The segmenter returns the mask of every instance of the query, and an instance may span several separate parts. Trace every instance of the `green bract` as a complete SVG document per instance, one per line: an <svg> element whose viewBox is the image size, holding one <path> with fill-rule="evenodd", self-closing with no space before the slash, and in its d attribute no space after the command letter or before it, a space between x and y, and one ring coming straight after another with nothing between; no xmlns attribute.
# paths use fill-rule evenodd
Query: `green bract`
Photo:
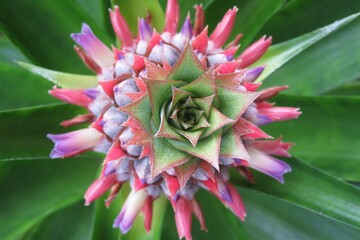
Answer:
<svg viewBox="0 0 360 240"><path fill-rule="evenodd" d="M230 157L248 160L248 155L239 136L235 136L232 126L240 117L248 106L258 97L260 93L251 93L238 89L237 85L232 83L241 76L243 72L228 74L224 82L224 74L218 76L216 69L210 68L207 72L189 44L187 44L179 59L170 72L159 66L152 65L152 72L149 78L141 78L147 86L148 94L121 109L135 119L147 132L151 140L152 153L151 158L153 168L151 172L153 177L174 166L177 171L185 171L189 168L194 169L202 161L206 161L215 168L219 170L219 156ZM192 172L190 171L181 182L183 186Z"/></svg>

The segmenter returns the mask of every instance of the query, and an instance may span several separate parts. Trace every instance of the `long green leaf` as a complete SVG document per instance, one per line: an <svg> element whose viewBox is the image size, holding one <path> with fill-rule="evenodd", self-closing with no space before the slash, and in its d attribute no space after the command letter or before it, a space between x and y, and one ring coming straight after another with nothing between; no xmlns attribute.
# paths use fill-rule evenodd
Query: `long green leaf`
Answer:
<svg viewBox="0 0 360 240"><path fill-rule="evenodd" d="M96 76L89 75L85 75L73 74L55 71L36 66L28 63L21 62L17 62L19 65L28 70L34 74L41 76L52 82L57 85L64 88L75 89L82 89L95 88L98 84Z"/></svg>
<svg viewBox="0 0 360 240"><path fill-rule="evenodd" d="M360 96L360 81L356 81L354 82L348 83L338 88L336 88L324 94L327 94L325 95L342 96Z"/></svg>
<svg viewBox="0 0 360 240"><path fill-rule="evenodd" d="M138 19L140 17L146 17L150 14L152 26L160 32L163 30L164 24L164 14L163 10L161 6L157 0L135 0L127 1L111 0L112 4L119 6L122 14L126 20L129 26L133 33L137 33Z"/></svg>
<svg viewBox="0 0 360 240"><path fill-rule="evenodd" d="M94 207L92 206L85 207L83 199L77 203L62 209L47 217L42 221L36 229L37 230L25 239L42 240L46 240L50 239L55 240L61 240L65 239L70 240L90 240L92 235L93 225L95 214Z"/></svg>
<svg viewBox="0 0 360 240"><path fill-rule="evenodd" d="M204 214L208 232L201 230L197 221L193 220L192 233L194 239L223 239L234 240L238 239L247 240L257 240L268 239L272 240L283 239L306 240L317 239L330 239L334 240L341 239L355 239L360 234L359 230L348 226L307 210L265 194L242 188L238 189L243 199L247 212L247 216L244 222L240 221L230 210L226 209L220 201L205 191L199 191L196 195ZM177 236L175 230L174 218L172 209L168 208L165 221L165 227L162 235L163 239L175 239Z"/></svg>
<svg viewBox="0 0 360 240"><path fill-rule="evenodd" d="M255 173L256 185L251 185L248 183L241 182L241 185L253 190L263 192L273 196L287 201L304 208L356 228L360 230L360 189L353 186L328 175L321 171L307 164L296 159L285 160L291 165L292 169L291 173L286 174L285 179L285 184L282 185L263 174Z"/></svg>
<svg viewBox="0 0 360 240"><path fill-rule="evenodd" d="M243 49L251 43L256 35L269 19L280 10L285 2L284 0L272 0L264 1L260 0L230 1L225 1L215 0L206 10L206 19L211 31L215 28L217 24L222 18L228 9L232 8L236 5L239 9L238 14L237 14L233 30L229 38L230 42L238 33L243 33L244 35L240 41L241 45L241 49Z"/></svg>
<svg viewBox="0 0 360 240"><path fill-rule="evenodd" d="M118 239L116 238L127 240L137 239L138 240L157 240L162 239L161 234L165 212L168 200L163 197L161 197L154 202L153 211L153 215L151 227L151 231L148 233L145 232L143 217L139 216L138 215L132 227L128 233L124 235L117 229L113 229L112 226L115 219L119 213L130 191L130 187L126 183L122 188L120 192L117 197L108 209L105 208L103 198L97 201L96 204L97 213L96 214L96 220L94 232L94 239Z"/></svg>
<svg viewBox="0 0 360 240"><path fill-rule="evenodd" d="M267 65L265 70L255 82L261 82L268 76L288 61L306 49L331 33L336 30L344 26L358 17L360 14L355 14L337 21L329 25L319 29L312 32L279 44L272 46L266 53L254 66Z"/></svg>
<svg viewBox="0 0 360 240"><path fill-rule="evenodd" d="M325 26L337 20L358 12L360 12L360 2L357 0L347 0L343 1L333 0L319 0L315 1L311 0L292 0L287 2L283 8L273 17L269 20L261 31L264 34L268 34L273 36L273 42L281 42L301 35L323 26Z"/></svg>
<svg viewBox="0 0 360 240"><path fill-rule="evenodd" d="M208 229L208 231L201 231L199 221L193 216L192 227L192 231L193 239L225 239L229 240L242 239L247 239L247 234L242 230L241 226L242 222L234 216L232 212L224 207L220 201L212 195L204 190L200 190L200 191L196 193L195 197L198 201L202 211L205 218L205 222ZM162 239L178 239L175 222L174 211L170 204L167 209L164 222L164 226L162 232Z"/></svg>
<svg viewBox="0 0 360 240"><path fill-rule="evenodd" d="M2 9L1 26L7 35L15 44L33 63L47 68L71 72L83 73L88 71L73 49L74 41L68 36L72 33L80 31L82 22L88 23L92 28L97 36L107 44L113 42L106 33L105 29L92 18L76 1L70 0L57 1L37 0L26 0L11 2L11 4L5 0L0 0L0 9Z"/></svg>
<svg viewBox="0 0 360 240"><path fill-rule="evenodd" d="M45 217L69 205L81 200L86 188L91 182L100 162L92 158L87 157L85 158L74 158L58 160L53 160L49 159L29 161L4 161L0 162L0 210L1 214L0 223L0 239L14 239L28 229Z"/></svg>
<svg viewBox="0 0 360 240"><path fill-rule="evenodd" d="M186 0L178 0L180 8L179 29L178 27L179 30L189 11L192 19L193 21L195 18L195 10L194 6L202 4L204 10L208 9L210 5L214 3L217 0L194 0L190 1ZM165 12L167 4L167 0L159 0L161 6L164 11ZM221 14L220 12L213 17L219 18Z"/></svg>
<svg viewBox="0 0 360 240"><path fill-rule="evenodd" d="M75 129L71 128L66 130L59 125L60 122L71 118L83 110L80 108L63 104L40 107L29 108L13 111L9 111L0 113L0 131L2 135L0 139L0 160L27 160L43 158L48 158L50 151L53 146L52 142L45 137L49 133L62 133Z"/></svg>
<svg viewBox="0 0 360 240"><path fill-rule="evenodd" d="M326 239L330 240L345 239L356 239L360 232L359 230L337 222L315 213L306 210L275 198L262 194L244 189L240 189L240 193L242 194L247 210L248 216L245 222L240 224L243 229L250 236L246 239L292 239L297 240Z"/></svg>
<svg viewBox="0 0 360 240"><path fill-rule="evenodd" d="M23 61L27 61L26 57L20 53L5 35L0 33L0 73L1 71L0 80L1 84L0 93L0 111L5 110L42 104L47 103L56 102L56 100L47 93L47 90L51 88L52 84L42 80L42 78L27 71L16 64L12 60L17 59Z"/></svg>
<svg viewBox="0 0 360 240"><path fill-rule="evenodd" d="M137 218L132 229L131 230L128 235L122 236L121 239L128 240L136 239L141 240L158 240L163 239L161 235L161 232L163 224L166 207L168 205L168 201L165 197L161 197L154 201L154 209L152 221L151 231L147 234L144 228L144 224L142 219Z"/></svg>
<svg viewBox="0 0 360 240"><path fill-rule="evenodd" d="M357 18L346 26L300 54L295 58L288 62L284 68L281 68L269 77L264 83L264 87L272 85L278 85L285 84L290 85L290 89L284 94L307 95L319 95L359 78L360 74L359 68L360 62L360 41L353 41L360 38L360 18ZM319 61L316 59L323 59Z"/></svg>
<svg viewBox="0 0 360 240"><path fill-rule="evenodd" d="M290 150L293 155L335 176L348 180L356 181L360 180L360 166L359 162L360 150L360 128L358 127L360 116L360 98L322 97L299 97L281 96L276 99L277 105L283 105L299 107L303 113L297 120L274 123L264 126L265 131L275 137L283 134L284 140L297 144Z"/></svg>

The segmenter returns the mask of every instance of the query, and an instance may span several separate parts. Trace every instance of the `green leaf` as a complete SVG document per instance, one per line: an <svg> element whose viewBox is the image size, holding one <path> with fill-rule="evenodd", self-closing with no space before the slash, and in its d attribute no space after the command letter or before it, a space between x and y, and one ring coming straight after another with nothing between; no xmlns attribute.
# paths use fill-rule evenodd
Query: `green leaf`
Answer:
<svg viewBox="0 0 360 240"><path fill-rule="evenodd" d="M248 240L258 240L267 239L271 240L286 239L300 240L323 239L329 239L333 240L344 239L356 239L360 231L320 215L275 198L268 195L241 188L239 190L244 202L247 212L247 216L245 222L241 222L233 213L226 209L218 199L212 196L206 191L199 191L196 196L204 213L208 232L201 231L197 220L193 221L192 234L194 239L222 239L235 240L239 239ZM173 239L177 238L172 208L168 208L166 214L163 231L163 239Z"/></svg>
<svg viewBox="0 0 360 240"><path fill-rule="evenodd" d="M111 0L112 5L118 5L122 14L126 20L132 32L136 34L138 30L137 26L139 17L146 18L150 13L152 26L159 32L162 32L164 27L165 17L164 12L157 0L133 0L129 1Z"/></svg>
<svg viewBox="0 0 360 240"><path fill-rule="evenodd" d="M167 79L172 80L179 80L187 82L191 82L200 77L205 73L205 71L202 65L194 52L191 47L190 44L186 44L185 48L184 49L179 58L173 67L170 73L167 78Z"/></svg>
<svg viewBox="0 0 360 240"><path fill-rule="evenodd" d="M127 184L124 184L117 197L113 201L108 209L105 205L105 201L108 196L105 194L94 202L95 207L96 211L94 229L93 236L92 240L103 239L117 239L121 238L121 231L117 228L113 228L113 223L117 216L120 212L121 208L124 203L129 192L129 188Z"/></svg>
<svg viewBox="0 0 360 240"><path fill-rule="evenodd" d="M179 88L181 89L181 90L189 92L195 95L193 96L196 97L201 98L208 97L215 94L215 79L211 76L213 71L211 70L210 70L200 77L196 79L197 78L192 79L190 83Z"/></svg>
<svg viewBox="0 0 360 240"><path fill-rule="evenodd" d="M86 0L75 0L82 9L100 26L105 27L109 36L114 37L114 33L111 24L108 10L111 6L111 5L110 1L87 0Z"/></svg>
<svg viewBox="0 0 360 240"><path fill-rule="evenodd" d="M64 88L75 89L86 89L93 88L97 87L98 83L97 78L96 76L89 75L85 75L73 74L55 71L36 66L28 63L22 62L17 62L18 64L32 73L43 77L57 85Z"/></svg>
<svg viewBox="0 0 360 240"><path fill-rule="evenodd" d="M296 107L300 107L302 114L297 120L274 123L264 126L264 130L272 136L278 136L283 133L284 140L292 142L296 144L290 151L293 155L335 176L348 180L356 181L360 179L360 166L359 162L360 150L360 144L359 140L360 132L359 124L360 114L358 110L360 107L360 98L350 97L345 98L337 97L298 97L282 96L275 99L278 106L285 105Z"/></svg>
<svg viewBox="0 0 360 240"><path fill-rule="evenodd" d="M152 176L155 177L162 172L167 169L188 161L192 157L184 151L179 150L173 146L168 142L172 139L168 139L161 137L154 137L152 140L153 162L150 164L152 165L151 172ZM183 143L183 142L175 140L178 142ZM188 144L192 146L189 142Z"/></svg>
<svg viewBox="0 0 360 240"><path fill-rule="evenodd" d="M191 232L192 232L193 239L224 239L231 240L248 239L245 238L247 234L242 230L241 225L245 224L238 219L237 219L230 210L225 208L223 204L215 197L205 190L202 189L196 193L195 197L198 201L201 209L205 218L205 222L208 229L208 231L201 231L200 225L197 219L193 217L192 226ZM165 217L163 229L162 234L162 239L177 239L178 237L176 230L176 228L173 207L168 206Z"/></svg>
<svg viewBox="0 0 360 240"><path fill-rule="evenodd" d="M163 196L154 201L152 224L150 233L146 233L146 232L143 225L143 220L138 217L137 218L132 228L127 235L122 235L120 239L129 240L134 240L132 239L141 240L158 240L163 239L161 235L161 232L164 220L165 211L168 204L168 200Z"/></svg>
<svg viewBox="0 0 360 240"><path fill-rule="evenodd" d="M190 1L186 0L178 0L180 8L180 14L178 30L180 30L182 25L185 20L185 19L187 16L188 12L190 12L192 20L193 24L194 23L195 15L195 10L194 6L197 4L202 4L204 9L206 10L215 0L194 0ZM163 10L165 11L166 9L167 4L167 0L159 0Z"/></svg>
<svg viewBox="0 0 360 240"><path fill-rule="evenodd" d="M62 209L47 217L40 223L36 230L29 239L40 240L48 240L46 239L61 240L65 239L72 240L87 240L91 239L92 235L93 226L95 219L95 208L92 206L84 206L84 201L82 200L77 203Z"/></svg>
<svg viewBox="0 0 360 240"><path fill-rule="evenodd" d="M360 96L360 81L356 81L354 82L353 82L345 84L342 86L325 93L326 95L341 96L352 96L350 95Z"/></svg>
<svg viewBox="0 0 360 240"><path fill-rule="evenodd" d="M259 93L250 93L233 89L228 88L219 86L217 89L218 91L218 95L220 104L219 108L223 114L224 114L228 117L234 120L238 119L241 115L246 109L259 95Z"/></svg>
<svg viewBox="0 0 360 240"><path fill-rule="evenodd" d="M40 77L31 73L17 65L13 60L16 59L24 61L27 61L26 57L22 55L6 36L0 33L0 67L1 77L0 100L0 111L9 109L38 105L46 103L56 102L58 101L46 92L53 86L50 82L45 81Z"/></svg>
<svg viewBox="0 0 360 240"><path fill-rule="evenodd" d="M103 197L96 202L96 220L93 239L95 240L100 239L110 239L133 240L133 239L140 240L157 240L161 239L161 232L166 208L168 201L165 197L161 197L155 200L153 204L153 215L151 227L151 231L148 233L145 231L143 218L141 213L137 216L133 225L129 232L125 235L121 234L121 231L117 228L113 228L112 226L115 219L120 212L122 206L125 202L130 190L129 184L124 184L122 188L118 195L109 208L105 208L104 203L105 198Z"/></svg>
<svg viewBox="0 0 360 240"><path fill-rule="evenodd" d="M329 25L291 40L272 46L259 61L258 60L254 66L268 65L265 70L255 82L261 82L268 76L288 61L310 46L317 42L329 34L338 29L344 26L353 20L357 18L360 14L355 14L337 21Z"/></svg>
<svg viewBox="0 0 360 240"><path fill-rule="evenodd" d="M210 110L208 119L207 119L210 125L209 127L205 128L202 137L204 137L208 136L219 129L222 128L228 124L233 123L234 123L234 121L223 114L217 109L215 107L211 107Z"/></svg>
<svg viewBox="0 0 360 240"><path fill-rule="evenodd" d="M327 218L323 216L304 209L264 194L254 192L244 189L240 189L240 193L242 194L248 214L248 216L243 224L240 223L242 230L249 234L249 239L296 239L300 240L309 239L331 239L335 240L340 239L356 239L360 232L359 230L345 225Z"/></svg>
<svg viewBox="0 0 360 240"><path fill-rule="evenodd" d="M264 87L272 85L281 85L285 84L290 85L290 89L283 94L308 95L319 95L359 78L360 74L359 68L360 64L360 42L354 39L360 39L360 17L353 21L319 43L306 50L290 61L283 67L270 76L264 83Z"/></svg>
<svg viewBox="0 0 360 240"><path fill-rule="evenodd" d="M204 160L211 164L211 165L217 169L219 168L219 158L218 160L219 155L221 139L221 130L218 130L211 135L203 139L199 140L195 148L190 142L185 142L172 139L168 139L167 141L173 146L173 148L177 149L184 153L186 153ZM167 156L169 155L164 155Z"/></svg>
<svg viewBox="0 0 360 240"><path fill-rule="evenodd" d="M84 111L78 107L63 104L59 105L51 105L33 108L27 108L14 111L0 112L0 131L3 136L0 140L0 160L27 160L43 158L48 158L53 145L50 140L45 137L49 133L59 133L72 130L74 128L66 129L58 125L61 121L69 119Z"/></svg>
<svg viewBox="0 0 360 240"><path fill-rule="evenodd" d="M0 0L0 9L2 9L1 26L5 33L24 54L35 64L48 68L62 71L82 73L89 72L73 50L74 41L68 36L72 33L79 32L81 28L81 24L85 22L89 24L99 38L109 45L112 41L106 33L105 29L98 24L76 1L68 0L53 2L45 0L27 0L17 1L10 4L5 0Z"/></svg>
<svg viewBox="0 0 360 240"><path fill-rule="evenodd" d="M124 106L120 108L121 110L131 116L138 121L139 124L145 129L149 131L150 131L151 110L150 101L150 100L148 96L144 96L136 100L131 103Z"/></svg>
<svg viewBox="0 0 360 240"><path fill-rule="evenodd" d="M234 129L230 128L222 137L220 152L220 156L224 157L235 158L245 160L250 160L250 157L247 152L240 137L236 135Z"/></svg>
<svg viewBox="0 0 360 240"><path fill-rule="evenodd" d="M159 126L160 122L160 114L162 106L167 103L167 101L171 99L172 89L173 86L178 87L184 84L180 81L162 81L147 79L145 82L149 96L151 104L152 116L152 118L156 126Z"/></svg>
<svg viewBox="0 0 360 240"><path fill-rule="evenodd" d="M358 12L360 12L360 5L358 0L345 0L347 2L335 0L319 0L315 1L309 0L294 0L292 1L287 1L283 8L274 16L268 21L261 31L264 34L268 34L274 37L273 38L274 42L281 42L301 35L323 26L325 26L337 20Z"/></svg>
<svg viewBox="0 0 360 240"><path fill-rule="evenodd" d="M307 164L293 158L285 161L292 166L292 172L285 177L285 184L282 185L275 181L270 180L268 176L260 173L255 173L256 185L251 185L248 183L242 183L241 185L253 190L262 192L287 201L299 206L348 225L360 230L360 198L358 197L360 193L360 189L330 176L319 170Z"/></svg>
<svg viewBox="0 0 360 240"><path fill-rule="evenodd" d="M0 239L13 239L26 231L45 217L59 210L80 200L91 181L100 163L93 158L88 157L84 158L83 157L58 160L53 160L49 159L29 161L4 161L0 162L0 192L1 196L0 203L0 211L2 216L0 219Z"/></svg>
<svg viewBox="0 0 360 240"><path fill-rule="evenodd" d="M254 0L232 1L226 1L214 0L205 11L207 24L209 24L210 28L210 32L215 28L217 24L222 18L228 9L232 8L236 5L239 9L238 13L236 17L233 30L228 40L231 41L235 38L237 34L243 33L244 35L240 41L241 45L241 49L243 49L251 43L256 35L269 19L274 15L281 9L285 2L284 0L269 0L265 1L261 0Z"/></svg>

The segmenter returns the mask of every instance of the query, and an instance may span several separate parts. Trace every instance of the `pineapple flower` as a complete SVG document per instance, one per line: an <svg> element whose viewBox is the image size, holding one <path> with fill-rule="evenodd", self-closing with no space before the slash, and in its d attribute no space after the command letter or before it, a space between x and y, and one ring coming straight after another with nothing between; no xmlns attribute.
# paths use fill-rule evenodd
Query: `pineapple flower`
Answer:
<svg viewBox="0 0 360 240"><path fill-rule="evenodd" d="M47 136L56 144L50 157L59 158L73 156L88 150L93 150L106 153L100 177L92 183L85 194L85 205L89 204L108 191L110 192L105 204L109 206L125 182L129 182L132 190L114 223L124 233L128 232L139 212L144 212L144 228L150 232L153 202L164 193L173 206L179 238L191 239L191 229L192 213L197 217L203 230L206 230L205 220L195 195L199 188L205 189L215 196L240 219L244 220L246 212L239 193L229 181L229 169L234 168L250 181L254 182L250 169L252 168L270 176L283 184L283 174L291 171L291 166L273 156L289 157L288 151L292 144L283 142L281 138L273 139L258 127L272 122L297 118L300 113L297 108L275 106L267 100L288 87L274 87L258 91L259 84L254 82L266 67L247 68L265 53L271 43L271 38L263 37L235 57L241 34L224 48L234 24L237 8L230 9L209 37L204 21L204 13L201 5L196 6L196 15L193 27L189 15L178 33L179 7L177 0L169 0L166 11L166 25L163 33L159 34L143 18L138 22L139 36L134 38L118 7L110 11L111 22L115 32L122 45L121 49L110 49L95 36L88 25L83 24L81 33L71 34L76 43L75 50L87 66L97 74L99 86L93 89L54 89L50 91L53 96L66 102L87 108L88 113L63 122L60 125L67 126L89 122L88 128L57 135L51 134Z"/></svg>

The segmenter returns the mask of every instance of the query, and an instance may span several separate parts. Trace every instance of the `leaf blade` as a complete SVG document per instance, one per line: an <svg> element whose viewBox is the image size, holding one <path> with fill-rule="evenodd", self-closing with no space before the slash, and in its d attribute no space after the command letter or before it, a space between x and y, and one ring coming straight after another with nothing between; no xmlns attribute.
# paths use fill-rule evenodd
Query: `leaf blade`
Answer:
<svg viewBox="0 0 360 240"><path fill-rule="evenodd" d="M269 49L265 54L254 66L260 66L266 64L267 66L264 71L256 81L257 82L261 82L268 76L292 58L299 54L299 53L323 38L334 31L344 26L353 20L357 18L360 14L354 14L342 19L335 22L329 25L299 37L290 40L273 46L269 48Z"/></svg>

